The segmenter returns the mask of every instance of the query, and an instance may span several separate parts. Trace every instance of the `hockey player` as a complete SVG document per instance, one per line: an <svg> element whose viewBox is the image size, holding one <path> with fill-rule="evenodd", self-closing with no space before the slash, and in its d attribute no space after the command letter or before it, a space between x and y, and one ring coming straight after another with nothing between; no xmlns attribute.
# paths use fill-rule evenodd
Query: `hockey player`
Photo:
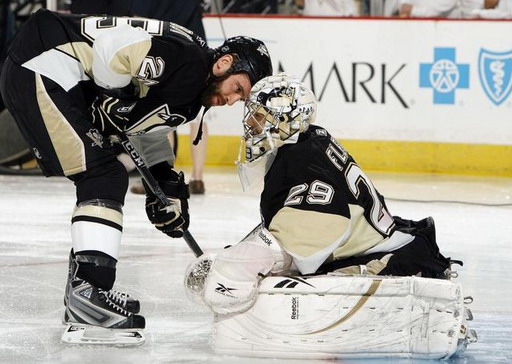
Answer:
<svg viewBox="0 0 512 364"><path fill-rule="evenodd" d="M264 188L259 202L263 222L241 242L222 251L215 257L204 288L204 300L215 312L224 313L243 311L253 303L258 282L263 275L296 272L305 275L339 272L349 274L412 276L443 278L450 267L450 260L441 254L436 243L433 219L427 218L420 221L405 220L390 213L384 199L351 155L323 127L312 125L316 115L316 102L313 93L297 80L283 74L264 78L254 86L247 104L248 111L243 122L245 130L246 161L238 165L243 186L247 186L259 176L264 176ZM216 289L218 283L236 290L236 295L222 295Z"/></svg>
<svg viewBox="0 0 512 364"><path fill-rule="evenodd" d="M156 20L105 16L65 15L45 10L40 10L30 17L11 44L1 76L0 89L7 107L14 116L45 176L65 176L75 184L77 200L72 219L72 245L69 276L65 297L65 321L108 328L137 330L145 327L145 317L138 315L140 303L126 294L113 290L123 219L122 209L128 184L126 168L116 158L110 137L126 132L173 205L166 208L149 192L146 201L146 213L157 229L172 237L181 237L189 225L188 190L183 174L173 170L174 157L167 136L170 130L195 118L202 106L230 105L247 97L253 84L273 71L266 46L259 40L241 36L227 39L221 47L214 49L207 48L204 40L179 25ZM138 334L117 337L122 341L139 340ZM72 332L84 332L73 327L64 341L75 341Z"/></svg>
<svg viewBox="0 0 512 364"><path fill-rule="evenodd" d="M264 186L260 201L262 222L240 242L217 253L200 257L187 269L185 276L186 291L193 299L205 303L215 314L212 344L216 352L232 355L296 358L328 358L386 355L427 358L446 358L477 340L474 331L467 329L466 321L471 319L460 285L450 281L450 260L439 253L432 217L418 221L406 220L390 214L384 199L351 155L324 128L314 125L317 105L313 93L296 79L282 74L265 78L255 85L246 104L248 111L244 119L245 163L239 163L239 172L244 188L264 175Z"/></svg>

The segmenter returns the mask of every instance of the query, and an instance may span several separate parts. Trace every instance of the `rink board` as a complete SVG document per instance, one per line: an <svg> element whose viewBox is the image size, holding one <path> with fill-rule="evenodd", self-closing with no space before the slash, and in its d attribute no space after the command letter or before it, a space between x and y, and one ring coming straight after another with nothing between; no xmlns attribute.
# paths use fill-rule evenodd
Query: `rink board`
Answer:
<svg viewBox="0 0 512 364"><path fill-rule="evenodd" d="M243 34L260 38L266 42L272 57L275 71L285 71L298 76L316 92L319 103L317 123L325 127L353 151L360 163L367 168L379 170L479 174L512 175L512 48L512 21L460 21L357 19L310 19L287 17L224 17L220 19L210 16L204 19L209 44L214 47L219 45L223 38L221 22L228 36ZM241 103L233 107L213 108L206 116L211 134L208 164L231 164L238 154L224 151L238 149L243 107ZM190 163L187 151L183 151L181 162ZM188 134L188 127L181 127L180 134ZM218 136L233 137L216 140Z"/></svg>

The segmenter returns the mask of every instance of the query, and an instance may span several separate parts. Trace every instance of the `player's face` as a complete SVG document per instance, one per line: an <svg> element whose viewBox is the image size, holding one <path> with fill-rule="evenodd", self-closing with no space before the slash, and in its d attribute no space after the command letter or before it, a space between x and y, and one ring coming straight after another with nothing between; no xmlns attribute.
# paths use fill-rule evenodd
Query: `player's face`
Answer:
<svg viewBox="0 0 512 364"><path fill-rule="evenodd" d="M244 100L249 96L251 85L248 75L245 73L236 73L238 74L233 74L226 77L221 77L213 81L207 89L203 92L202 99L203 106L214 106L233 105L236 101Z"/></svg>
<svg viewBox="0 0 512 364"><path fill-rule="evenodd" d="M253 114L245 120L245 123L249 129L251 135L258 135L262 133L264 129L265 123L265 115L261 113L257 113Z"/></svg>

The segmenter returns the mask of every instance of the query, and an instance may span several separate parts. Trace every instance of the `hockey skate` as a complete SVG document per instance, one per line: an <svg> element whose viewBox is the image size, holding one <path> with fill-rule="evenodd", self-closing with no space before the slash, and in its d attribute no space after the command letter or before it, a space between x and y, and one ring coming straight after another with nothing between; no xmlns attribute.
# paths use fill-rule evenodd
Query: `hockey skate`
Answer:
<svg viewBox="0 0 512 364"><path fill-rule="evenodd" d="M74 344L108 344L118 346L129 346L142 344L145 340L141 330L145 328L145 320L143 316L134 314L124 309L111 298L111 293L95 287L83 280L75 279L69 283L69 296L64 316L64 320L68 325L62 337L62 342Z"/></svg>
<svg viewBox="0 0 512 364"><path fill-rule="evenodd" d="M78 265L72 252L70 258L70 267L64 300L65 310L63 322L67 327L61 338L62 342L73 344L81 344L125 346L131 346L143 344L145 339L141 330L145 328L145 320L143 316L134 314L140 310L140 303L134 299L130 299L127 294L112 290L107 291L92 285L86 281L76 277L77 267Z"/></svg>
<svg viewBox="0 0 512 364"><path fill-rule="evenodd" d="M140 312L140 303L138 300L123 292L120 292L112 289L105 292L110 300L111 300L117 305L129 312L136 314ZM69 256L69 261L68 280L65 291L64 300L64 305L66 308L69 296L70 283L76 273L77 267L77 263L72 249ZM66 324L65 320L64 318L63 323Z"/></svg>

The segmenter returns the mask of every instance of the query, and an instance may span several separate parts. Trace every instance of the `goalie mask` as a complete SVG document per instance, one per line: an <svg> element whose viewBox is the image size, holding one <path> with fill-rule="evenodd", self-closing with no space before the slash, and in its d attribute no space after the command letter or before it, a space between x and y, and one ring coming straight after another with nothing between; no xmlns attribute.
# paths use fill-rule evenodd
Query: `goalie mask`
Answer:
<svg viewBox="0 0 512 364"><path fill-rule="evenodd" d="M285 74L267 77L255 84L246 103L247 111L243 121L244 133L238 163L239 174L244 192L258 180L262 179L270 167L280 146L297 142L300 133L306 130L315 119L316 113L316 100L313 92L304 86L300 81ZM245 145L245 163L241 159L241 150Z"/></svg>

